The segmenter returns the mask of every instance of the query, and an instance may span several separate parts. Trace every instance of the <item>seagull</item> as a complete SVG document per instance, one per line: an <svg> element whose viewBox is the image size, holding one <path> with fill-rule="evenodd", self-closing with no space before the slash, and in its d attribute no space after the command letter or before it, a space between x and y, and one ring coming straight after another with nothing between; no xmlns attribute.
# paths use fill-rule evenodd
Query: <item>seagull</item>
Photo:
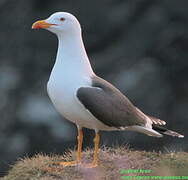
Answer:
<svg viewBox="0 0 188 180"><path fill-rule="evenodd" d="M45 29L57 35L58 39L58 47L56 60L47 84L47 91L50 98L57 111L68 120L76 124L78 131L77 141L78 141L76 161L63 162L59 163L64 166L72 166L81 164L82 154L83 131L82 130L83 127L91 129L95 131L93 161L87 167L94 167L98 166L99 162L98 156L99 152L99 146L100 138L99 131L129 130L139 132L151 136L158 137L162 137L163 134L182 138L184 136L174 131L169 130L163 126L166 122L157 118L145 114L130 102L131 101L110 83L96 75L93 70L86 52L82 38L82 30L79 22L75 16L66 12L56 12L48 18L44 20L37 21L32 25L32 29Z"/></svg>

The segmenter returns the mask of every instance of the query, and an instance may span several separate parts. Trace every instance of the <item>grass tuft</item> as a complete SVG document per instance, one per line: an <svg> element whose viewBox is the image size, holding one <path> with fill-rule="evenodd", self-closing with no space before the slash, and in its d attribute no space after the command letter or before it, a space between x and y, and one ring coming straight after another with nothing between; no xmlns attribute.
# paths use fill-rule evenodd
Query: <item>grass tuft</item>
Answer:
<svg viewBox="0 0 188 180"><path fill-rule="evenodd" d="M7 176L0 179L3 180L74 180L86 180L90 179L95 180L117 180L121 178L120 170L125 169L147 169L152 170L152 173L144 175L150 175L171 176L181 175L188 176L188 153L184 152L162 153L130 150L129 148L125 147L117 147L111 148L103 147L100 151L99 155L100 163L98 167L94 168L87 168L82 165L71 167L63 167L58 164L58 162L71 160L75 159L76 155L76 151L71 151L67 153L62 156L56 155L47 156L47 155L38 154L31 158L26 158L18 160L9 172ZM83 153L82 163L86 164L92 161L93 150L87 148ZM144 174L133 174L126 174L129 175L142 175Z"/></svg>

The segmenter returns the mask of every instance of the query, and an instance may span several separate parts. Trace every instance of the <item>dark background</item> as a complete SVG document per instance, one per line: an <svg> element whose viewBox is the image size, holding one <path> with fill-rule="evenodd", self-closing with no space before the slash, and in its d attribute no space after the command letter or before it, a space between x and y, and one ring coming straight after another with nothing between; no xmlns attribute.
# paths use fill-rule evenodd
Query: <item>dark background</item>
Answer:
<svg viewBox="0 0 188 180"><path fill-rule="evenodd" d="M188 145L187 133L188 119L188 7L188 0L102 0L88 1L58 0L54 1L50 0L1 0L0 3L0 164L1 176L6 171L8 166L14 162L18 157L31 156L37 152L50 153L57 153L62 154L68 148L74 148L76 141L76 129L74 125L65 120L56 112L49 99L46 92L46 86L50 72L53 66L56 54L57 46L57 40L55 36L48 32L43 30L37 31L31 30L32 23L37 20L46 18L53 13L59 11L66 11L72 13L78 18L81 23L83 31L83 39L93 67L98 75L113 83L117 87L137 106L146 113L158 117L167 121L167 127L173 130L180 132L185 135L185 139L180 139L166 136L159 139L132 132L103 132L101 145L129 144L131 148L137 149L148 150L175 151L179 150L188 151ZM92 147L93 131L85 129L84 147Z"/></svg>

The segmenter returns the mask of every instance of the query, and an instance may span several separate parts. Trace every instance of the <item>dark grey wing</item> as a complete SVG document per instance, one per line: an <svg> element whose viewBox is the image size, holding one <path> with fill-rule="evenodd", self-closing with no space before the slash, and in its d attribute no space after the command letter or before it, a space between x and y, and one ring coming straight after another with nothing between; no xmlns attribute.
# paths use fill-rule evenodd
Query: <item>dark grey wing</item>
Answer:
<svg viewBox="0 0 188 180"><path fill-rule="evenodd" d="M92 87L83 87L79 88L77 92L77 96L80 101L95 117L106 125L119 128L122 127L136 125L145 125L146 123L145 117L140 113L137 109L121 92L112 85L106 81L96 76L92 78Z"/></svg>

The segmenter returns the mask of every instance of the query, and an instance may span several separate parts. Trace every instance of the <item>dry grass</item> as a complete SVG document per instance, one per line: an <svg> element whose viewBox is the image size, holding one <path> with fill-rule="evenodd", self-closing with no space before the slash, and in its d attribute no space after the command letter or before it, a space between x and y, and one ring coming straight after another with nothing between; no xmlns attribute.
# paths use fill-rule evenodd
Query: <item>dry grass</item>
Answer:
<svg viewBox="0 0 188 180"><path fill-rule="evenodd" d="M131 150L126 147L110 148L105 148L105 147L100 150L99 158L100 156L100 165L95 168L86 168L85 166L81 165L73 167L66 167L64 168L58 165L58 162L62 161L75 159L75 151L71 151L63 156L54 155L48 156L39 154L32 158L27 158L19 160L12 168L7 176L0 179L3 180L75 180L112 180L116 180L121 179L120 169L151 169L153 173L148 175L164 175L168 176L173 175L188 175L188 153L182 152L165 154L153 152L137 151ZM83 163L91 162L93 153L93 150L89 149L83 152ZM131 175L136 175L134 174L128 174Z"/></svg>

